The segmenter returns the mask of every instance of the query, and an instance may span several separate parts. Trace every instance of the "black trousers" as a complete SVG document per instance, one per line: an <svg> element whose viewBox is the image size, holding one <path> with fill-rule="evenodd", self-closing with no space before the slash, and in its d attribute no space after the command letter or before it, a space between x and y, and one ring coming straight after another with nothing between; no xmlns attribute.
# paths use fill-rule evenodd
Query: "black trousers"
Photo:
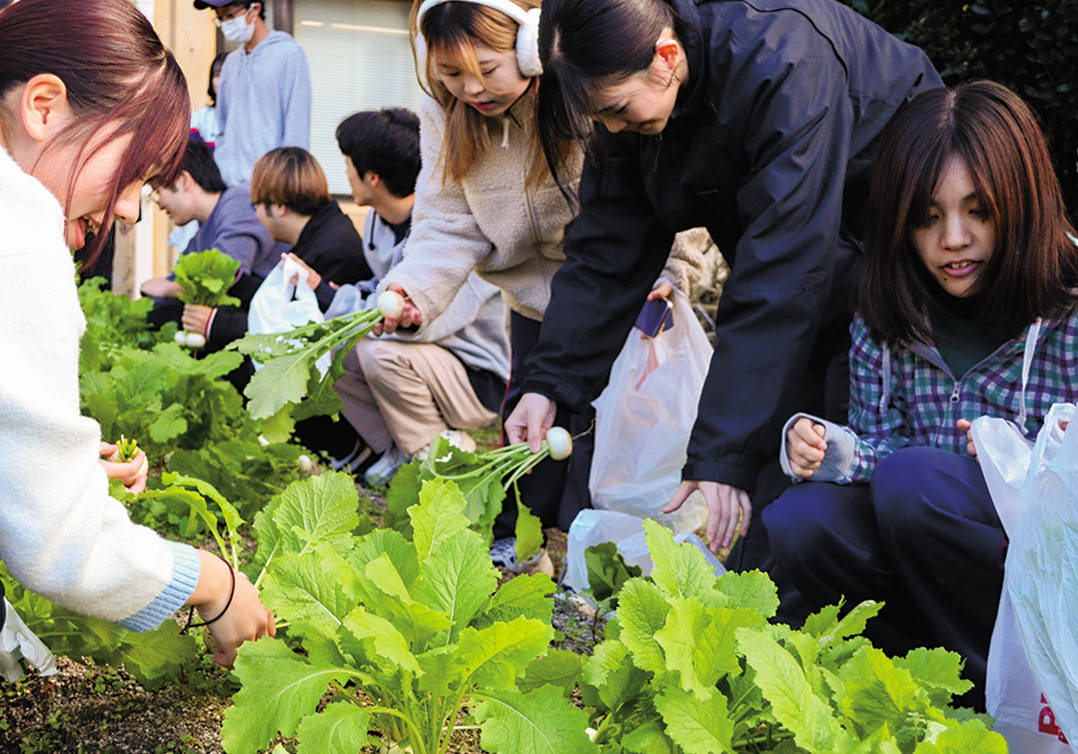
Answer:
<svg viewBox="0 0 1078 754"><path fill-rule="evenodd" d="M557 527L566 532L579 510L592 507L588 485L594 442L594 433L590 431L594 418L594 410L589 407L585 413L577 413L559 405L554 424L566 428L574 438L572 455L565 461L544 460L517 483L522 503L540 519L544 528ZM512 312L510 318L511 372L506 395L501 408L503 422L517 405L522 394L521 388L526 375L522 366L538 341L541 323ZM517 517L515 492L509 490L501 514L495 519L494 534L495 539L513 536Z"/></svg>

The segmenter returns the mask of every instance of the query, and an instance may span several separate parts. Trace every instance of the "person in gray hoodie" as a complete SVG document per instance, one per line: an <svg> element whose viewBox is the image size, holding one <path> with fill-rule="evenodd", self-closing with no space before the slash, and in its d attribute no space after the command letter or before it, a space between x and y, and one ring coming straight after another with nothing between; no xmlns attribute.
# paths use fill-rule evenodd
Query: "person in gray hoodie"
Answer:
<svg viewBox="0 0 1078 754"><path fill-rule="evenodd" d="M385 483L404 462L424 454L439 433L466 450L475 450L475 444L465 431L492 424L497 418L509 375L509 348L506 307L499 288L471 273L444 311L417 335L398 331L395 335L363 339L344 361L345 373L335 385L343 404L342 413L370 447L369 462L363 464L368 483ZM354 113L339 125L336 133L355 202L371 208L364 225L364 254L375 278L355 285L339 285L326 313L328 319L374 306L378 281L401 261L410 230L416 180L420 169L419 120L413 112L396 108ZM308 275L312 287L326 283Z"/></svg>
<svg viewBox="0 0 1078 754"><path fill-rule="evenodd" d="M264 2L236 2L232 0L194 0L195 9L213 8L217 22L226 39L243 44L226 58L222 71L217 103L217 114L221 131L216 143L215 156L226 185L249 184L254 165L263 154L278 147L297 146L309 150L312 95L308 62L302 49L288 33L268 29L265 20Z"/></svg>

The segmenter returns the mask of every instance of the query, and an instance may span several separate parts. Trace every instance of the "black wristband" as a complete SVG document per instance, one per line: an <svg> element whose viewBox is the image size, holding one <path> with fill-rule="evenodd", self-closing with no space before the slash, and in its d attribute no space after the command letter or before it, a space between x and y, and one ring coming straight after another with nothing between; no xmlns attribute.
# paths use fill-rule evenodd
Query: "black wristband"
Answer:
<svg viewBox="0 0 1078 754"><path fill-rule="evenodd" d="M223 557L217 555L228 568L231 580L229 597L224 607L218 615L210 619L200 623L192 623L195 606L191 605L186 623L180 631L181 636L186 634L189 629L207 626L217 621L222 618L229 608L234 597L236 580L234 568Z"/></svg>

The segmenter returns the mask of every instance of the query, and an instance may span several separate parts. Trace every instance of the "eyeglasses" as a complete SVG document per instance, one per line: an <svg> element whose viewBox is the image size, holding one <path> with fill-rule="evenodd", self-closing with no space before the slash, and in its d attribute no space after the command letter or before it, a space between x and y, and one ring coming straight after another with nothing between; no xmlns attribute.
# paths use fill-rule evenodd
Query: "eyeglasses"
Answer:
<svg viewBox="0 0 1078 754"><path fill-rule="evenodd" d="M159 189L155 188L150 191L149 195L152 201L159 206L161 206L161 197Z"/></svg>
<svg viewBox="0 0 1078 754"><path fill-rule="evenodd" d="M219 27L224 23L246 15L251 9L250 5L241 8L237 8L231 11L226 11L215 16L214 23Z"/></svg>

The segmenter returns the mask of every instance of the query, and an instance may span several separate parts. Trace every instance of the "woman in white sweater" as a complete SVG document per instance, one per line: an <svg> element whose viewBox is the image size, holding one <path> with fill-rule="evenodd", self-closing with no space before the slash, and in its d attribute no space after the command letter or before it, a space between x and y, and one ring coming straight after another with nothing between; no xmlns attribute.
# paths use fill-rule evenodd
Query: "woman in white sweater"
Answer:
<svg viewBox="0 0 1078 754"><path fill-rule="evenodd" d="M0 278L6 282L0 301L0 350L5 360L0 376L0 557L21 584L66 607L137 630L151 630L185 604L196 608L217 643L216 660L230 665L239 643L275 632L272 614L261 604L256 588L210 553L167 540L129 520L123 504L109 496L106 473L98 461L100 430L95 421L80 415L78 380L79 341L86 324L76 293L75 272L70 249L83 247L89 237L95 255L115 218L136 222L142 183L172 181L187 138L189 103L184 76L143 15L127 0L23 0L0 11L0 229Z"/></svg>
<svg viewBox="0 0 1078 754"><path fill-rule="evenodd" d="M417 183L412 231L401 263L388 273L382 286L403 293L408 301L400 321L387 322L386 328L423 326L440 316L473 270L501 289L510 310L512 373L503 416L513 407L524 376L520 368L537 337L550 294L551 280L565 259L562 249L564 228L575 216L575 187L584 159L578 145L566 144L561 157L570 189L565 196L551 176L538 142L534 119L535 96L541 70L536 42L540 0L417 0L411 12L419 75L427 93L420 105L422 167ZM522 499L545 524L566 529L579 509L588 506L587 480L590 463L590 437L576 443L570 464L547 462L520 483ZM672 259L649 299L669 294L671 285L686 290L694 273L685 259ZM587 430L592 417L566 412L548 418L576 435ZM495 538L510 537L516 506L511 504L495 526Z"/></svg>

